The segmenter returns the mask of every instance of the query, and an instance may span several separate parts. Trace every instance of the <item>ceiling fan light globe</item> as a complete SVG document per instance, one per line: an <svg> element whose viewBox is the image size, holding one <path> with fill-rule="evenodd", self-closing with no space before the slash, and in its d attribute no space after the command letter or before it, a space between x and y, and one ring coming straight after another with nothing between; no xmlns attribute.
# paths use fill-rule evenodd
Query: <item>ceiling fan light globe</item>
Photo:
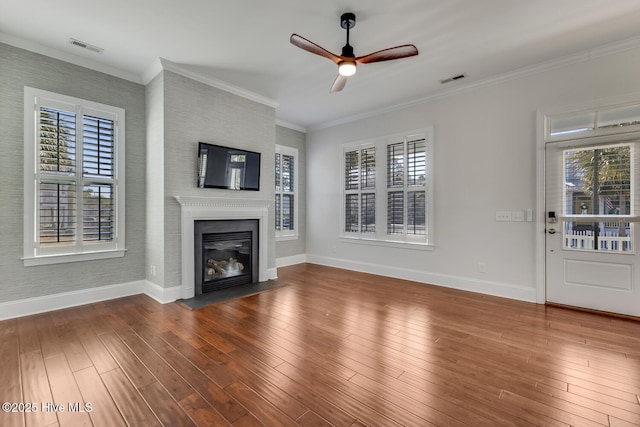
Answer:
<svg viewBox="0 0 640 427"><path fill-rule="evenodd" d="M338 73L341 75L346 77L354 75L356 72L356 65L355 61L341 61L338 65Z"/></svg>

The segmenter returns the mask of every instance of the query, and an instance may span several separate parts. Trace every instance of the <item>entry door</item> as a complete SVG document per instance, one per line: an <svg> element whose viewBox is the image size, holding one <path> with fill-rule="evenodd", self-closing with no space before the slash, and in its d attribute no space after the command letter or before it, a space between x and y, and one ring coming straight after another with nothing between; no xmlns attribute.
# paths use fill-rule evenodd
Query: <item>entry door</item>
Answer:
<svg viewBox="0 0 640 427"><path fill-rule="evenodd" d="M638 157L640 146L637 140L623 140L619 136L614 139L574 141L567 143L547 143L546 148L546 298L548 302L640 317L640 267L639 238L640 224L636 224L638 197Z"/></svg>

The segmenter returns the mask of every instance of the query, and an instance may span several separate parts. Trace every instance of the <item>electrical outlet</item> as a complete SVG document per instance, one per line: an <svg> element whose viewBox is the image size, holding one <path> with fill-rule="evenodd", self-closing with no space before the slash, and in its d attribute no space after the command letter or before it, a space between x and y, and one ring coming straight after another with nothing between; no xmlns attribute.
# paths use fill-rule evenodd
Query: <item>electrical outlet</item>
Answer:
<svg viewBox="0 0 640 427"><path fill-rule="evenodd" d="M486 273L486 264L483 262L478 262L478 271L481 273Z"/></svg>
<svg viewBox="0 0 640 427"><path fill-rule="evenodd" d="M511 213L512 221L517 222L523 222L525 217L524 211L512 211Z"/></svg>
<svg viewBox="0 0 640 427"><path fill-rule="evenodd" d="M496 211L495 218L496 221L501 222L508 222L512 221L512 215L511 211Z"/></svg>

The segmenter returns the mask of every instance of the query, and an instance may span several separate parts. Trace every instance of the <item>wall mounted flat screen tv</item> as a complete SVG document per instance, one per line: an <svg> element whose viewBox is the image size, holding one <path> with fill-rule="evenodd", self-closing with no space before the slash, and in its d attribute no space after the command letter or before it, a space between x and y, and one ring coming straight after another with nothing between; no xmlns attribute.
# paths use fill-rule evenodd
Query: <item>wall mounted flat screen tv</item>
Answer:
<svg viewBox="0 0 640 427"><path fill-rule="evenodd" d="M215 188L237 190L249 190L258 191L260 183L260 153L239 149L199 142L197 187L202 188Z"/></svg>

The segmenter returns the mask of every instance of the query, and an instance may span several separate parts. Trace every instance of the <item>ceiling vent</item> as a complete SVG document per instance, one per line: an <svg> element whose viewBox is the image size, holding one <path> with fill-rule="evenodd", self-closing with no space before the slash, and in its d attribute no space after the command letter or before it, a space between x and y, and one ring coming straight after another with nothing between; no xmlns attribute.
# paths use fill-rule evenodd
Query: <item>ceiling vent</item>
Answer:
<svg viewBox="0 0 640 427"><path fill-rule="evenodd" d="M104 49L81 41L76 39L70 38L69 41L70 44L75 46L78 47L92 51L99 54L103 53Z"/></svg>
<svg viewBox="0 0 640 427"><path fill-rule="evenodd" d="M443 84L448 83L465 78L467 76L464 74L460 74L443 80L440 80L440 83Z"/></svg>

